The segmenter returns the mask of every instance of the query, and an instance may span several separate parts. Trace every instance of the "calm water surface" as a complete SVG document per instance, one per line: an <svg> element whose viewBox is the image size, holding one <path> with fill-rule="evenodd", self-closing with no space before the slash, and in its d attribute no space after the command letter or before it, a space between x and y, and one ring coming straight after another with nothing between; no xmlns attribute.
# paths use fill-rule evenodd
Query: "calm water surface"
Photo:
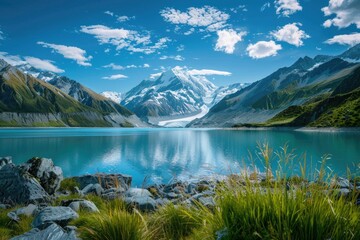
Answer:
<svg viewBox="0 0 360 240"><path fill-rule="evenodd" d="M267 142L276 151L286 144L299 156L306 152L308 165L312 164L314 168L325 154L330 154L331 158L327 163L328 168L339 174L345 174L348 166L353 172L360 168L360 132L321 132L273 131L241 131L206 129L130 129L96 128L53 129L0 129L0 156L12 156L15 163L21 163L34 156L39 156L52 158L56 165L62 167L65 176L73 176L88 173L104 172L109 173L121 173L133 175L133 186L141 186L145 178L147 182L168 182L172 177L187 178L203 176L214 173L225 174L238 171L254 162L258 167L262 168L261 162L257 160L258 142ZM277 156L273 155L273 166L277 165ZM297 157L294 161L300 161Z"/></svg>

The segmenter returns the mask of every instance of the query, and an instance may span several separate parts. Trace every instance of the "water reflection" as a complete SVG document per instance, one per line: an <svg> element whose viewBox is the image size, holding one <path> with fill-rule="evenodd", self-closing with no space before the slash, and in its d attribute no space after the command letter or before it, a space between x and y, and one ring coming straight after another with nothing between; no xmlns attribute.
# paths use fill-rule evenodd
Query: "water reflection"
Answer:
<svg viewBox="0 0 360 240"><path fill-rule="evenodd" d="M354 172L355 165L359 163L360 150L359 133L325 133L282 131L240 131L218 130L166 129L78 129L20 130L0 130L0 156L8 155L13 156L15 162L20 163L34 156L42 156L52 158L56 164L63 168L65 175L69 176L87 173L106 172L118 172L133 175L135 185L141 185L146 177L153 181L168 181L174 176L186 178L207 175L214 172L221 174L237 171L252 164L250 154L256 159L257 143L268 142L275 151L288 142L290 148L295 148L295 153L299 155L306 152L308 159L315 163L325 154L331 154L332 158L327 164L338 173L345 173L346 167L350 167Z"/></svg>

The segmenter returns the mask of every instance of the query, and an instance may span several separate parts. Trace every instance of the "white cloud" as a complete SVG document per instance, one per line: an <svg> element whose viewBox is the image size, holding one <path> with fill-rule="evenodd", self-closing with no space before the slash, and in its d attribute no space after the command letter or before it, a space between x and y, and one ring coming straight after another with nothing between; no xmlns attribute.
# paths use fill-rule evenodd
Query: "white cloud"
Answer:
<svg viewBox="0 0 360 240"><path fill-rule="evenodd" d="M180 55L172 56L162 55L164 56L162 56L158 59L163 60L165 60L170 59L178 61L183 61L186 59Z"/></svg>
<svg viewBox="0 0 360 240"><path fill-rule="evenodd" d="M333 44L337 43L337 44L353 46L359 44L360 42L360 33L353 33L351 34L337 35L332 38L329 39L324 42L328 44Z"/></svg>
<svg viewBox="0 0 360 240"><path fill-rule="evenodd" d="M110 11L105 11L104 13L111 16L114 16L114 13Z"/></svg>
<svg viewBox="0 0 360 240"><path fill-rule="evenodd" d="M195 28L190 28L188 31L184 32L184 35L191 35L193 32L194 34Z"/></svg>
<svg viewBox="0 0 360 240"><path fill-rule="evenodd" d="M230 8L230 11L234 13L238 13L240 11L247 12L248 10L245 5L239 5L239 6L232 8Z"/></svg>
<svg viewBox="0 0 360 240"><path fill-rule="evenodd" d="M271 4L270 3L270 2L266 2L261 8L261 12L265 11L268 7L269 9Z"/></svg>
<svg viewBox="0 0 360 240"><path fill-rule="evenodd" d="M280 14L285 17L289 17L289 15L293 14L298 11L300 11L302 10L302 6L299 4L298 0L275 0L275 2L276 14Z"/></svg>
<svg viewBox="0 0 360 240"><path fill-rule="evenodd" d="M182 44L178 46L176 50L176 51L180 52L185 50L185 46Z"/></svg>
<svg viewBox="0 0 360 240"><path fill-rule="evenodd" d="M215 47L215 51L222 51L226 53L231 54L233 53L235 49L235 45L239 42L243 40L243 37L248 33L244 32L240 32L238 33L232 29L227 29L229 30L221 30L217 31L218 38Z"/></svg>
<svg viewBox="0 0 360 240"><path fill-rule="evenodd" d="M111 63L102 67L107 68L111 68L113 70L121 70L135 68L149 68L150 66L149 64L137 65L131 64L133 65L128 65L124 66L115 64L113 63Z"/></svg>
<svg viewBox="0 0 360 240"><path fill-rule="evenodd" d="M34 57L26 56L28 57L24 57L27 63L36 68L41 70L48 71L56 73L63 73L64 71L53 64L53 62L49 60L44 60Z"/></svg>
<svg viewBox="0 0 360 240"><path fill-rule="evenodd" d="M43 46L44 47L53 49L56 52L64 56L64 58L75 60L77 64L84 66L91 66L91 63L87 62L92 59L92 56L85 56L87 55L86 51L80 48L72 46L68 46L62 45L52 44L44 42L37 42L37 44L39 44Z"/></svg>
<svg viewBox="0 0 360 240"><path fill-rule="evenodd" d="M300 30L298 26L303 26L299 23L291 23L293 24L288 24L280 28L276 31L271 32L271 35L275 37L275 39L279 41L283 41L296 46L298 47L303 45L303 43L302 39L306 39L311 37L302 30Z"/></svg>
<svg viewBox="0 0 360 240"><path fill-rule="evenodd" d="M120 28L110 28L106 26L102 25L92 25L90 26L81 26L81 32L89 34L94 36L98 40L100 44L110 44L116 46L116 50L120 51L124 49L130 52L136 53L137 52L139 53L150 54L167 47L167 43L171 41L170 39L165 37L159 39L156 43L152 44L151 37L149 32L141 33L137 31Z"/></svg>
<svg viewBox="0 0 360 240"><path fill-rule="evenodd" d="M209 31L216 31L227 26L226 22L230 17L228 14L210 6L205 6L200 8L191 7L186 10L188 11L182 12L173 8L166 8L159 12L164 19L164 20L173 24L182 25L187 25L193 27L199 27L204 28Z"/></svg>
<svg viewBox="0 0 360 240"><path fill-rule="evenodd" d="M270 41L260 41L254 44L249 44L246 50L247 50L248 54L251 58L258 59L272 56L276 56L278 51L282 49L281 45L277 44L273 41L272 40Z"/></svg>
<svg viewBox="0 0 360 240"><path fill-rule="evenodd" d="M159 78L162 74L162 72L158 73L150 74L150 78L149 76L150 79L155 79Z"/></svg>
<svg viewBox="0 0 360 240"><path fill-rule="evenodd" d="M194 70L190 70L187 72L191 75L197 76L198 75L204 76L207 75L216 75L227 76L231 76L232 73L224 71L213 70L209 69L200 69L202 70L192 69Z"/></svg>
<svg viewBox="0 0 360 240"><path fill-rule="evenodd" d="M328 6L321 9L324 13L325 16L337 15L334 18L326 20L322 26L327 27L336 26L340 28L344 28L350 26L351 24L355 24L359 29L360 27L360 1L358 0L329 0L329 2Z"/></svg>
<svg viewBox="0 0 360 240"><path fill-rule="evenodd" d="M135 16L127 17L129 16L118 16L117 19L118 22L124 22L128 21L132 19L135 19Z"/></svg>
<svg viewBox="0 0 360 240"><path fill-rule="evenodd" d="M108 48L104 50L105 53L109 53L110 51L110 49Z"/></svg>
<svg viewBox="0 0 360 240"><path fill-rule="evenodd" d="M120 74L115 74L117 75L112 75L107 77L103 77L102 79L109 80L114 80L128 78L126 75Z"/></svg>
<svg viewBox="0 0 360 240"><path fill-rule="evenodd" d="M16 55L10 55L6 52L0 52L0 58L4 60L8 63L13 66L21 65L22 64L26 64L26 60L25 62L20 56Z"/></svg>

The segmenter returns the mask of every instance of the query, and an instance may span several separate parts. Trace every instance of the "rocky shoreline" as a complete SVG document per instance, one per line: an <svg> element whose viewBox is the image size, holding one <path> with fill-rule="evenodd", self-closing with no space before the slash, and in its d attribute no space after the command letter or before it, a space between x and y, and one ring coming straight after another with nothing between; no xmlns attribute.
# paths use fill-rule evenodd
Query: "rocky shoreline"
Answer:
<svg viewBox="0 0 360 240"><path fill-rule="evenodd" d="M179 181L175 180L168 184L153 185L136 188L131 187L132 177L124 174L103 174L85 175L64 179L62 169L54 165L51 159L43 158L33 158L22 164L18 165L13 164L11 157L0 158L0 212L15 206L24 206L8 213L9 222L19 222L23 216L33 216L32 230L11 239L15 240L36 239L66 240L79 239L75 226L68 226L69 222L79 217L78 211L99 212L97 206L92 202L86 199L86 195L93 194L105 200L121 199L129 206L144 212L152 212L169 203L193 206L200 204L211 209L215 207L216 193L217 184L227 180L217 178L201 179L195 182ZM338 178L330 184L342 195L347 195L354 191L360 191L359 185L354 186L348 179ZM249 178L252 183L260 183L267 180L266 174L257 173ZM54 202L63 197L70 196L76 193L77 198L62 201L54 207ZM230 175L226 178L240 180L239 175ZM62 183L68 182L68 189L60 188ZM360 206L360 199L358 198L356 204ZM285 188L292 188L287 184Z"/></svg>

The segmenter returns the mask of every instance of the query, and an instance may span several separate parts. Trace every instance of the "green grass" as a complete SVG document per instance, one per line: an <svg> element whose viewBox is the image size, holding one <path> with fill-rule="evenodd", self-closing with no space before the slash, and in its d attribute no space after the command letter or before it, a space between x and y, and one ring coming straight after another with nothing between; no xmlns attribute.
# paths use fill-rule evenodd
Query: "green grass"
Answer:
<svg viewBox="0 0 360 240"><path fill-rule="evenodd" d="M16 209L22 207L20 206L16 206L16 207L9 209L4 210L0 210L0 240L5 240L9 239L14 236L20 235L30 230L31 228L31 224L33 220L33 217L20 216L20 220L19 223L10 220L10 218L6 215L10 212Z"/></svg>

